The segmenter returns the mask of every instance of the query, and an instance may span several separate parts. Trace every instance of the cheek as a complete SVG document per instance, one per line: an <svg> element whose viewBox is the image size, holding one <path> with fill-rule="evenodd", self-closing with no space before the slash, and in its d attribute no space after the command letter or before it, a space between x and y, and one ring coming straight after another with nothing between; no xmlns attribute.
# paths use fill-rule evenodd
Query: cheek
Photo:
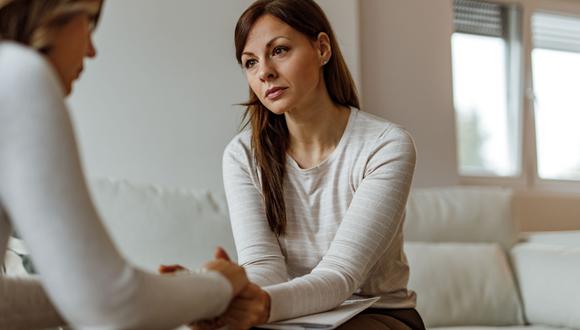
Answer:
<svg viewBox="0 0 580 330"><path fill-rule="evenodd" d="M248 84L254 93L259 96L261 95L260 87L261 85L260 81L258 78L251 74L246 74L246 79L248 83Z"/></svg>
<svg viewBox="0 0 580 330"><path fill-rule="evenodd" d="M292 80L299 82L299 85L303 86L304 88L309 89L314 86L317 85L320 78L320 68L315 60L309 57L305 56L288 67L287 73L292 76Z"/></svg>

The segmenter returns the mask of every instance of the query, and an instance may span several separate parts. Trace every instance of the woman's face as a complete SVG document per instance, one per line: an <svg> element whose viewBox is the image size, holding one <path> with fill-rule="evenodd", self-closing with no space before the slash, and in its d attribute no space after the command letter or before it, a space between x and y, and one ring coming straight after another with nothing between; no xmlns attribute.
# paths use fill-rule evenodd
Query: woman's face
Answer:
<svg viewBox="0 0 580 330"><path fill-rule="evenodd" d="M57 28L55 34L51 47L47 53L47 58L55 68L60 78L67 95L71 92L73 82L78 79L83 70L84 57L92 58L96 56L96 51L92 41L93 19L90 14L79 13L73 17L63 25Z"/></svg>
<svg viewBox="0 0 580 330"><path fill-rule="evenodd" d="M314 102L320 94L326 92L321 68L327 60L330 52L328 44L322 40L313 41L287 24L271 15L265 15L256 21L249 33L241 58L248 83L263 105L276 114L282 114L298 108L307 107Z"/></svg>

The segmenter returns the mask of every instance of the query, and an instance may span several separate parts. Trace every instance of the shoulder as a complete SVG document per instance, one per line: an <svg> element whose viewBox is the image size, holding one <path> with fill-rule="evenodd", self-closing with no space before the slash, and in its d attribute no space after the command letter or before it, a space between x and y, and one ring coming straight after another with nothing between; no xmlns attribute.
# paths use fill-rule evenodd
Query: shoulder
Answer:
<svg viewBox="0 0 580 330"><path fill-rule="evenodd" d="M0 71L2 74L0 77L0 81L3 85L8 83L12 84L17 83L20 81L35 78L39 78L52 75L53 73L49 63L44 57L34 50L30 48L11 42L0 42Z"/></svg>
<svg viewBox="0 0 580 330"><path fill-rule="evenodd" d="M251 162L252 158L251 139L251 132L249 129L245 129L239 133L229 142L224 151L223 157L224 163L234 161L240 162L247 163Z"/></svg>
<svg viewBox="0 0 580 330"><path fill-rule="evenodd" d="M3 97L9 95L16 97L19 95L28 93L32 90L40 88L49 90L62 94L62 90L59 89L59 82L53 69L45 58L33 49L11 42L0 42L0 73L0 91Z"/></svg>
<svg viewBox="0 0 580 330"><path fill-rule="evenodd" d="M0 64L3 69L8 71L3 71L3 73L9 72L13 69L20 69L32 66L38 66L43 62L42 57L38 52L30 48L17 43L4 41L5 42L0 42Z"/></svg>
<svg viewBox="0 0 580 330"><path fill-rule="evenodd" d="M358 144L364 145L363 157L361 157L365 164L365 176L377 169L382 168L386 165L393 166L401 166L408 167L410 172L415 165L416 161L416 153L415 144L409 132L401 126L379 117L362 111L358 111L353 132L353 139L358 140Z"/></svg>
<svg viewBox="0 0 580 330"><path fill-rule="evenodd" d="M357 111L354 130L355 134L355 138L367 141L373 145L376 146L384 145L386 143L396 143L414 148L414 142L410 133L403 127L378 116L359 110L353 110Z"/></svg>

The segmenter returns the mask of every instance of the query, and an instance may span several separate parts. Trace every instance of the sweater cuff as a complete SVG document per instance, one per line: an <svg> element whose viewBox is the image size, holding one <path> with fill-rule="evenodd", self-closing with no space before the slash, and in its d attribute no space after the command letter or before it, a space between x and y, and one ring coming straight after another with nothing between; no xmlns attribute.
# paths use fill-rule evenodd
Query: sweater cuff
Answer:
<svg viewBox="0 0 580 330"><path fill-rule="evenodd" d="M212 292L207 295L216 298L206 302L205 306L207 310L206 314L212 316L218 316L223 314L227 310L234 295L234 290L229 280L219 272L210 270L195 274L198 276L206 280L206 291L210 291Z"/></svg>
<svg viewBox="0 0 580 330"><path fill-rule="evenodd" d="M291 290L287 290L284 286L284 284L278 284L276 285L269 286L262 288L270 297L270 313L268 323L287 319L292 318L294 313Z"/></svg>
<svg viewBox="0 0 580 330"><path fill-rule="evenodd" d="M218 299L222 301L226 301L226 303L220 306L218 315L222 314L226 311L233 296L233 287L228 279L219 272L215 271L208 271L204 274L212 278L216 281L219 286L223 288L223 290L219 290L215 293L218 295L223 292L227 293L227 299Z"/></svg>

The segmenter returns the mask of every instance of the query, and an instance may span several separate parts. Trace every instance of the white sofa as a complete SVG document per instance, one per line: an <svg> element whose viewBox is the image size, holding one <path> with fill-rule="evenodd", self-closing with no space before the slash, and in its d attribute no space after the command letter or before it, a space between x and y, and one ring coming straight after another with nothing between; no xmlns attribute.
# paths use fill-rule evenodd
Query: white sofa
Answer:
<svg viewBox="0 0 580 330"><path fill-rule="evenodd" d="M410 287L418 293L418 308L429 328L448 329L580 329L580 233L571 232L527 235L527 241L523 242L511 217L511 195L509 191L495 188L456 188L415 190L409 199L405 232L407 242L405 247L411 268ZM195 269L211 258L217 244L225 247L234 258L235 252L224 195L220 193L162 188L119 181L101 179L92 181L93 197L103 218L120 249L136 265L154 271L160 263L179 263Z"/></svg>
<svg viewBox="0 0 580 330"><path fill-rule="evenodd" d="M409 286L418 292L418 308L429 327L444 329L486 329L506 327L512 329L580 329L580 232L519 234L512 218L512 198L511 191L497 188L465 187L416 190L409 198L405 231L406 249L411 269Z"/></svg>

